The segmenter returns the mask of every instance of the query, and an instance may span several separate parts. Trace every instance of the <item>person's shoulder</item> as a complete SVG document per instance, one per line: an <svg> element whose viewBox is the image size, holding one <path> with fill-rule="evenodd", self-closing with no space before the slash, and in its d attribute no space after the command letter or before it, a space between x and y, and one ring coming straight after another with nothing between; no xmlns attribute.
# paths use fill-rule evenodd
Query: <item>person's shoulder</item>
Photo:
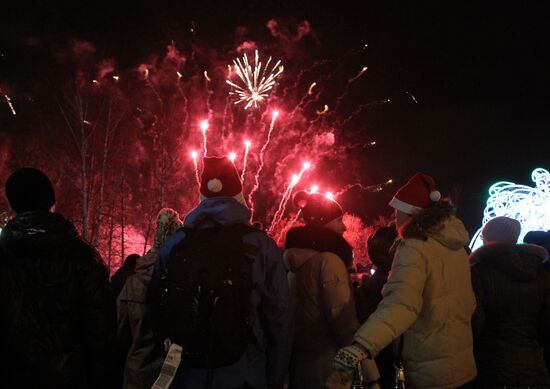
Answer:
<svg viewBox="0 0 550 389"><path fill-rule="evenodd" d="M321 267L323 269L331 271L340 270L345 270L347 273L347 269L342 258L333 252L325 251L315 253L315 258L311 258L314 260L313 262L317 261Z"/></svg>
<svg viewBox="0 0 550 389"><path fill-rule="evenodd" d="M94 268L99 268L102 270L106 270L105 264L98 250L80 237L76 237L67 242L63 255L66 260L85 269Z"/></svg>

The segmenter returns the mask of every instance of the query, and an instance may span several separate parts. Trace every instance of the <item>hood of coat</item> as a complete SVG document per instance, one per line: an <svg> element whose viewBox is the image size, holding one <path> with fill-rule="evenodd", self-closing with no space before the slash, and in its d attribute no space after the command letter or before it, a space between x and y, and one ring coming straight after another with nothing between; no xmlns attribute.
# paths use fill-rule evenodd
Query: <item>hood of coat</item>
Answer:
<svg viewBox="0 0 550 389"><path fill-rule="evenodd" d="M190 228L196 228L200 226L224 225L237 224L249 224L250 214L250 210L235 199L231 197L215 197L203 200L198 206L187 215L184 222L184 226Z"/></svg>
<svg viewBox="0 0 550 389"><path fill-rule="evenodd" d="M301 227L296 227L289 230L286 236L285 243L285 249L289 251L297 249L305 249L314 253L323 252L330 252L337 255L344 263L348 267L353 266L353 252L352 248L346 240L338 233L327 228L314 226L305 226ZM308 256L308 253L299 251L300 256ZM293 261L297 264L303 259ZM311 255L300 264L302 264L313 255Z"/></svg>
<svg viewBox="0 0 550 389"><path fill-rule="evenodd" d="M310 249L290 248L292 249L285 249L283 256L283 260L288 270L294 273L307 262L312 258L320 252Z"/></svg>
<svg viewBox="0 0 550 389"><path fill-rule="evenodd" d="M523 281L527 282L536 279L543 270L543 262L547 259L548 255L545 249L539 246L530 244L518 244L496 243L497 242L484 245L473 253L470 258L473 265L479 264L489 266L493 266L517 281Z"/></svg>
<svg viewBox="0 0 550 389"><path fill-rule="evenodd" d="M0 237L0 242L5 249L16 251L22 255L26 253L34 253L44 251L48 251L61 245L78 236L78 233L72 223L59 214L46 211L29 211L17 215L14 219L10 220L2 231Z"/></svg>
<svg viewBox="0 0 550 389"><path fill-rule="evenodd" d="M444 202L439 203L423 210L411 218L408 223L401 227L399 231L400 235L403 239L416 239L425 240L430 237L451 250L458 250L463 248L469 243L469 235L463 223L454 214L454 209L451 204Z"/></svg>

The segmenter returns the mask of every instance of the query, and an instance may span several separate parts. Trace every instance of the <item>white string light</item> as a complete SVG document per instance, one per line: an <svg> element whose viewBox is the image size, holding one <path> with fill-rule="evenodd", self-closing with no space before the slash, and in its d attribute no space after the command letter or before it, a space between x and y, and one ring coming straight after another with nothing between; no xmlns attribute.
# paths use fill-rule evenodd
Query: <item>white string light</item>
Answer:
<svg viewBox="0 0 550 389"><path fill-rule="evenodd" d="M504 216L512 218L520 222L521 226L521 233L517 242L522 242L524 237L527 232L537 230L550 230L550 173L546 170L542 168L537 168L532 173L532 179L535 184L535 188L504 181L498 182L492 185L489 190L489 198L485 209L481 228L475 234L470 244L470 248L474 250L482 246L481 232L486 223L490 220L498 216Z"/></svg>

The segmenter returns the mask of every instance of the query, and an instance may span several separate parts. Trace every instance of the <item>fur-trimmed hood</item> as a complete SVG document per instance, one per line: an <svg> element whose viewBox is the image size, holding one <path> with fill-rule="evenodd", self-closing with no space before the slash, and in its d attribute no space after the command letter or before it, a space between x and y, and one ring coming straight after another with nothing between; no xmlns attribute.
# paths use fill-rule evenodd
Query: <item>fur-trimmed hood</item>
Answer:
<svg viewBox="0 0 550 389"><path fill-rule="evenodd" d="M307 226L291 228L287 234L285 242L285 249L309 249L315 252L330 252L337 255L344 263L349 268L353 263L353 252L352 248L346 240L338 233L323 227Z"/></svg>
<svg viewBox="0 0 550 389"><path fill-rule="evenodd" d="M425 241L429 236L451 250L459 250L466 246L469 241L469 235L462 222L454 215L454 209L450 203L442 201L416 214L405 224L399 228L399 234L402 239L417 239Z"/></svg>
<svg viewBox="0 0 550 389"><path fill-rule="evenodd" d="M474 252L470 257L472 265L483 265L494 266L509 276L518 281L528 282L536 279L541 271L543 271L543 264L549 255L544 248L536 245L528 244L519 244L499 243L495 242L486 244Z"/></svg>

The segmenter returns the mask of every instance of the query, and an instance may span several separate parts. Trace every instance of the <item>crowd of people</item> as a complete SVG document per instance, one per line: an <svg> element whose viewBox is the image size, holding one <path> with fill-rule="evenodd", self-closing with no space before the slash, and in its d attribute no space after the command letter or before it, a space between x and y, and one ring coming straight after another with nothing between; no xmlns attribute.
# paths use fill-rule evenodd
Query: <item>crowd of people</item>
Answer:
<svg viewBox="0 0 550 389"><path fill-rule="evenodd" d="M49 178L37 168L19 168L5 181L5 195L15 215L0 232L0 333L4 362L0 364L2 386L12 388L84 389L95 388L221 388L391 388L550 388L550 277L548 266L550 231L529 231L521 245L517 243L522 228L518 221L505 217L493 218L482 230L484 245L469 255L469 237L451 202L442 198L431 176L418 172L396 192L389 204L394 210L396 224L378 228L368 239L368 254L377 271L354 286L350 277L354 262L353 250L344 237L343 210L336 201L317 193L299 191L292 200L301 213L303 224L289 229L282 249L262 230L251 223L238 172L228 157L205 157L200 186L200 204L182 220L176 210L165 208L158 213L154 244L144 256L131 255L111 279L99 252L80 237L74 225L55 210L55 190Z"/></svg>

